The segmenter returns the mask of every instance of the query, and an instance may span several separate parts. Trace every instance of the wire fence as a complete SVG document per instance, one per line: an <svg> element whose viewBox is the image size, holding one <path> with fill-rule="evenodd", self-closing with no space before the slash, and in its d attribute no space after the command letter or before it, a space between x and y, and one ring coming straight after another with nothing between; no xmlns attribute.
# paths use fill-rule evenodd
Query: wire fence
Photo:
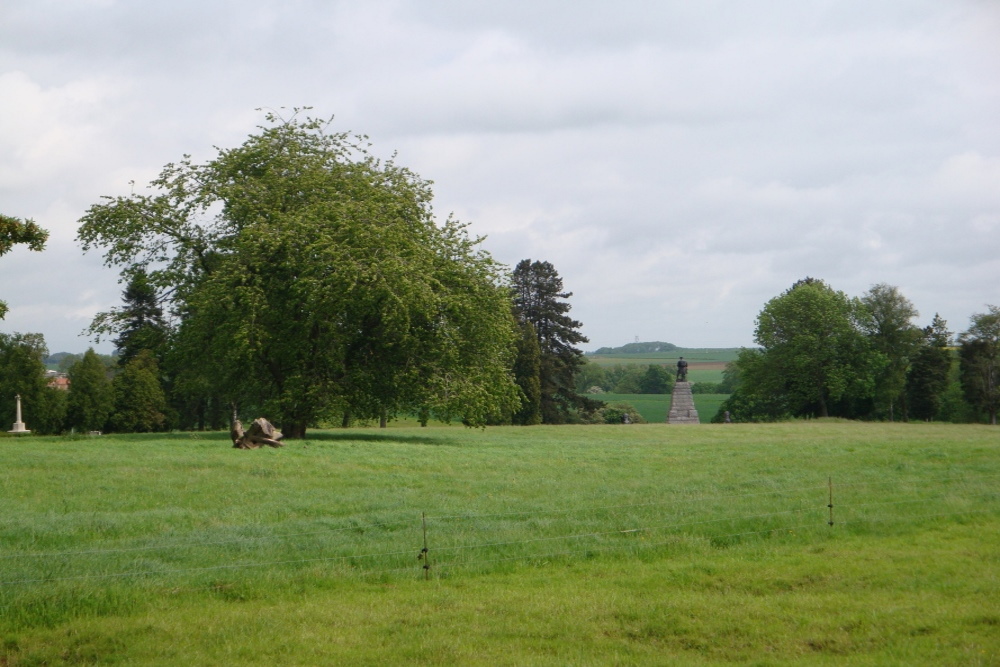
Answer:
<svg viewBox="0 0 1000 667"><path fill-rule="evenodd" d="M627 504L519 509L494 513L434 514L420 513L390 521L365 521L354 516L340 519L343 525L280 532L280 526L221 526L215 532L257 532L223 538L207 532L191 539L165 540L153 538L84 544L78 549L27 549L9 540L0 550L0 596L9 601L20 592L42 586L132 580L185 586L192 589L223 586L219 576L237 571L267 572L269 577L300 573L315 576L453 576L462 571L490 571L509 563L543 564L562 559L592 558L609 554L640 554L659 549L702 547L726 548L754 541L815 538L847 531L860 533L948 518L957 521L1000 514L999 474L922 479L858 480L837 484L832 478L811 486L736 493L692 494L679 489L670 497Z"/></svg>

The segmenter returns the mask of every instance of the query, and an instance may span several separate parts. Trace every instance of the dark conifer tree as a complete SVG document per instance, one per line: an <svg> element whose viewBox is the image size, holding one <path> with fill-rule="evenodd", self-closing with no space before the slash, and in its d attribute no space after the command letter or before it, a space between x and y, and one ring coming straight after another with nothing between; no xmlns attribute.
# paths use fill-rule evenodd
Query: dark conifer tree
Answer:
<svg viewBox="0 0 1000 667"><path fill-rule="evenodd" d="M513 371L517 383L523 394L522 408L513 414L512 423L520 425L533 425L541 423L541 352L534 326L529 322L523 322L521 326L522 337L518 342L516 359Z"/></svg>
<svg viewBox="0 0 1000 667"><path fill-rule="evenodd" d="M150 350L158 359L162 359L167 336L167 327L155 288L151 285L145 272L137 269L132 275L122 297L125 304L117 314L120 324L119 336L113 341L119 353L119 362L122 367L133 359L141 350Z"/></svg>
<svg viewBox="0 0 1000 667"><path fill-rule="evenodd" d="M936 418L940 410L944 394L948 387L952 356L948 348L951 334L947 329L947 323L936 313L932 324L923 330L923 343L914 356L907 378L906 389L909 418L928 421Z"/></svg>
<svg viewBox="0 0 1000 667"><path fill-rule="evenodd" d="M987 304L988 312L973 314L970 328L959 336L959 351L962 387L968 402L984 413L989 424L997 425L997 415L1000 410L1000 307Z"/></svg>
<svg viewBox="0 0 1000 667"><path fill-rule="evenodd" d="M574 410L591 410L601 406L601 402L578 395L575 390L574 376L585 363L582 352L574 346L589 340L578 331L583 324L566 315L572 306L566 301L573 293L563 291L563 281L551 263L526 259L518 263L512 275L513 304L515 316L521 324L530 323L535 330L540 350L540 402L542 423L566 423Z"/></svg>

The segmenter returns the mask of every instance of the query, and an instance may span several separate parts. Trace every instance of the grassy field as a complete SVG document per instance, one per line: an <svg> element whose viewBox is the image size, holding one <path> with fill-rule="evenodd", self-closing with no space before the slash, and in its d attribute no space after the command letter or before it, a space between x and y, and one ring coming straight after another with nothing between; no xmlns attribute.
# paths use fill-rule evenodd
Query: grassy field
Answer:
<svg viewBox="0 0 1000 667"><path fill-rule="evenodd" d="M279 450L233 451L222 434L77 438L0 438L5 463L0 488L0 664L723 664L999 664L1000 652L1000 430L986 426L878 424L814 421L771 425L710 425L682 428L663 425L503 428L400 428L319 432Z"/></svg>
<svg viewBox="0 0 1000 667"><path fill-rule="evenodd" d="M671 395L639 394L606 394L593 394L592 397L609 403L624 402L633 406L649 423L664 423L669 412L671 401ZM718 411L719 407L729 396L728 394L694 394L695 407L698 411L699 421L703 423L709 423Z"/></svg>
<svg viewBox="0 0 1000 667"><path fill-rule="evenodd" d="M692 382L721 382L726 364L736 358L739 350L734 348L686 348L668 352L639 354L586 354L587 361L603 366L626 365L636 365L647 366L653 364L665 365L675 371L677 359L682 355L689 362L688 380Z"/></svg>

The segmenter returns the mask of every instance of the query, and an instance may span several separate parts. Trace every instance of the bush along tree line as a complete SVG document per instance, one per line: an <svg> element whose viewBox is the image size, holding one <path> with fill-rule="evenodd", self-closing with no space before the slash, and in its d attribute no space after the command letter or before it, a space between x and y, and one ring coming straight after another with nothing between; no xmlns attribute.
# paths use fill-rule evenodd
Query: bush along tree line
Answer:
<svg viewBox="0 0 1000 667"><path fill-rule="evenodd" d="M972 315L970 328L957 337L958 349L955 355L946 322L935 314L931 324L923 329L912 322L919 314L910 301L895 286L876 284L860 298L851 298L818 279L805 278L765 304L756 321L755 341L760 347L741 350L736 361L729 364L723 376L733 392L713 419L721 422L726 411L737 421L770 421L808 417L833 417L895 421L904 420L980 421L995 424L1000 403L1000 309L988 304L986 312Z"/></svg>
<svg viewBox="0 0 1000 667"><path fill-rule="evenodd" d="M434 220L431 186L408 169L370 154L366 137L329 132L329 121L301 117L298 109L289 120L268 113L267 123L237 148L219 150L214 159L200 165L187 157L165 167L148 189L123 197L106 197L83 215L77 237L85 250L102 250L106 265L120 270L125 287L122 305L95 318L89 333L115 342L119 357L110 373L91 349L69 368L69 391L60 393L45 386L41 335L14 335L0 339L0 410L19 392L31 408L33 429L41 433L64 430L136 432L178 429L226 428L234 413L245 419L263 415L281 426L287 438L303 437L310 427L386 421L401 414L460 421L468 425L583 422L604 404L575 393L574 377L582 362L580 323L568 317L568 294L551 263L525 260L511 274L480 247L462 222Z"/></svg>

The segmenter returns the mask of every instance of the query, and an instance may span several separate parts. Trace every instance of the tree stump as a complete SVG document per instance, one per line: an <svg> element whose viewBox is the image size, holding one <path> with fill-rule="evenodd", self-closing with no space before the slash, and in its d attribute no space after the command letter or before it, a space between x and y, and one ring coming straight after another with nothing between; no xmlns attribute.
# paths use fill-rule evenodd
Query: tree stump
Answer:
<svg viewBox="0 0 1000 667"><path fill-rule="evenodd" d="M283 434L279 431L265 418L256 418L248 430L244 431L242 424L239 420L234 420L231 432L231 437L234 443L234 448L245 449L256 449L266 445L273 447L281 447L285 444L279 441L283 438Z"/></svg>

